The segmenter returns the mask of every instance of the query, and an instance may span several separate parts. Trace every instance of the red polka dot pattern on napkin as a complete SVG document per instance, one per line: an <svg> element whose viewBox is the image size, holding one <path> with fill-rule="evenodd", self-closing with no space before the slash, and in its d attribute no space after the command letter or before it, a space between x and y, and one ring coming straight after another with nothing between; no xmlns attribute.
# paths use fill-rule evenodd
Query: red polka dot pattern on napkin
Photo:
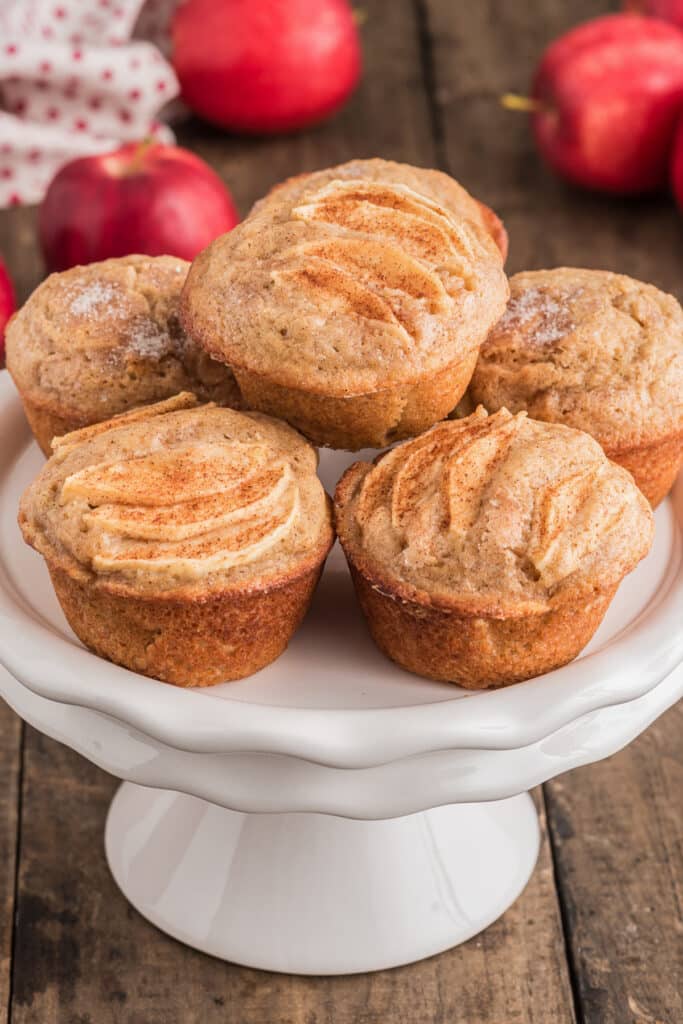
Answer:
<svg viewBox="0 0 683 1024"><path fill-rule="evenodd" d="M0 74L2 102L0 109L0 207L40 201L53 176L62 164L76 157L107 151L124 142L152 135L166 142L173 142L172 131L158 120L159 110L179 94L177 78L161 50L168 53L168 25L176 0L19 0L5 0L0 6Z"/></svg>

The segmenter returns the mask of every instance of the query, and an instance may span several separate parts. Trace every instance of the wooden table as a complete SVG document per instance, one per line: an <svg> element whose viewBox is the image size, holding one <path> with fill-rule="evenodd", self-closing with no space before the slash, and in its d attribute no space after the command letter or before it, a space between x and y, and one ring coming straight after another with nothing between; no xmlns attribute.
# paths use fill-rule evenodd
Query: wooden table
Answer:
<svg viewBox="0 0 683 1024"><path fill-rule="evenodd" d="M0 1024L177 1024L571 1024L680 1024L683 1020L683 843L681 734L683 707L670 711L629 748L607 761L574 772L546 785L537 795L545 831L538 868L523 896L502 919L469 943L425 962L390 972L336 979L306 979L265 974L212 960L160 934L127 905L108 874L102 848L104 817L117 782L71 752L26 727L5 707L1 712L3 786L0 799ZM179 130L180 140L209 160L229 183L243 212L273 183L293 173L371 154L446 169L503 215L511 236L510 271L567 264L619 269L682 295L683 223L669 200L618 201L571 191L549 175L536 158L525 118L502 111L497 98L506 90L524 90L541 48L562 30L611 6L594 0L528 0L524 4L490 0L363 0L366 71L361 88L343 113L318 130L276 141L234 139L193 121ZM0 243L24 297L42 276L34 239L34 211L14 209L0 220Z"/></svg>

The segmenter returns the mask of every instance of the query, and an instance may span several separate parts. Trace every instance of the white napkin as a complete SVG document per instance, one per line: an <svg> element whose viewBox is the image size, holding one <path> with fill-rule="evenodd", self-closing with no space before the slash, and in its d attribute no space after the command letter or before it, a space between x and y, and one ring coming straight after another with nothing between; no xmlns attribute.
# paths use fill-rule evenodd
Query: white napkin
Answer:
<svg viewBox="0 0 683 1024"><path fill-rule="evenodd" d="M152 136L166 143L175 141L171 130L157 119L160 110L179 93L176 75L161 51L168 51L168 24L176 0L67 0L0 0L0 207L40 201L57 169L64 163L79 156L108 151L124 142Z"/></svg>

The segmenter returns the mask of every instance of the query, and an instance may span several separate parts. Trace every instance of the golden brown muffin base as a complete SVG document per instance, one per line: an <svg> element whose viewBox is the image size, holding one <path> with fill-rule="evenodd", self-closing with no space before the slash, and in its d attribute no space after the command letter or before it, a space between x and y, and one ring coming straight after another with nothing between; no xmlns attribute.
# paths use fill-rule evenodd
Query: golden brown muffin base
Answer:
<svg viewBox="0 0 683 1024"><path fill-rule="evenodd" d="M468 615L402 598L392 593L389 585L381 587L369 580L349 561L356 592L374 641L383 653L402 667L418 675L440 681L452 682L472 690L499 688L543 674L571 662L589 641L599 626L616 591L615 585L582 602L571 602L539 615L527 615L517 618Z"/></svg>
<svg viewBox="0 0 683 1024"><path fill-rule="evenodd" d="M249 676L273 661L283 652L307 611L325 561L270 588L219 593L200 600L156 597L144 598L115 594L77 579L61 568L48 566L55 591L68 622L81 641L98 655L134 671L181 687L201 687Z"/></svg>
<svg viewBox="0 0 683 1024"><path fill-rule="evenodd" d="M380 448L401 439L416 436L447 416L463 395L470 381L478 355L477 347L463 359L416 383L356 396L332 396L283 386L245 369L233 367L233 371L247 407L286 420L317 445L353 451L369 447Z"/></svg>
<svg viewBox="0 0 683 1024"><path fill-rule="evenodd" d="M81 419L56 413L47 406L34 402L26 395L19 392L25 415L36 441L44 454L49 457L51 453L51 443L54 437L61 436L86 425Z"/></svg>
<svg viewBox="0 0 683 1024"><path fill-rule="evenodd" d="M608 457L629 471L632 475L636 484L654 509L660 503L672 487L683 464L683 432L675 434L633 447L612 449L603 446Z"/></svg>

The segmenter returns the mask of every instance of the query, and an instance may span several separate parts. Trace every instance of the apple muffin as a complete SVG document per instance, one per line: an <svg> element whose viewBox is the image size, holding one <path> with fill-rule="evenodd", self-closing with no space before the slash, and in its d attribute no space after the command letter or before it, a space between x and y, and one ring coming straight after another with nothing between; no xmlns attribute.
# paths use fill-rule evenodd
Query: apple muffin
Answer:
<svg viewBox="0 0 683 1024"><path fill-rule="evenodd" d="M256 204L247 218L230 233L217 239L194 261L181 296L180 315L186 330L213 358L231 365L246 404L289 421L317 444L354 450L366 446L380 447L428 428L454 408L469 382L482 340L502 314L509 293L502 254L491 233L494 227L477 202L455 181L442 173L379 160L357 161L289 180Z"/></svg>
<svg viewBox="0 0 683 1024"><path fill-rule="evenodd" d="M627 468L654 507L667 494L683 462L683 311L676 299L652 286L615 273L587 269L559 268L518 274L511 278L511 298L505 313L482 346L468 393L473 405L481 403L490 413L504 407L514 412L526 409L531 417L548 422L562 423L586 431L599 441L609 458Z"/></svg>
<svg viewBox="0 0 683 1024"><path fill-rule="evenodd" d="M51 438L106 419L141 404L156 402L189 389L202 399L233 407L242 405L238 387L228 367L211 359L187 337L178 320L177 305L189 264L179 258L134 255L76 267L47 277L10 322L7 332L7 366L19 391L29 424L42 450L49 455Z"/></svg>
<svg viewBox="0 0 683 1024"><path fill-rule="evenodd" d="M358 462L349 468L337 486L335 505L337 531L349 563L358 597L376 644L395 662L417 674L474 689L499 687L545 673L572 660L593 636L620 582L648 552L653 538L653 517L649 505L627 471L608 460L598 443L585 433L563 425L543 423L503 409L489 417L481 407L464 420L448 420L370 463Z"/></svg>
<svg viewBox="0 0 683 1024"><path fill-rule="evenodd" d="M330 503L316 474L317 452L294 429L261 414L240 412L210 404L198 405L194 395L182 394L159 404L137 409L55 440L54 453L21 499L19 521L25 540L45 558L59 602L75 634L94 652L129 669L179 686L203 686L250 675L280 655L305 614L333 539Z"/></svg>

